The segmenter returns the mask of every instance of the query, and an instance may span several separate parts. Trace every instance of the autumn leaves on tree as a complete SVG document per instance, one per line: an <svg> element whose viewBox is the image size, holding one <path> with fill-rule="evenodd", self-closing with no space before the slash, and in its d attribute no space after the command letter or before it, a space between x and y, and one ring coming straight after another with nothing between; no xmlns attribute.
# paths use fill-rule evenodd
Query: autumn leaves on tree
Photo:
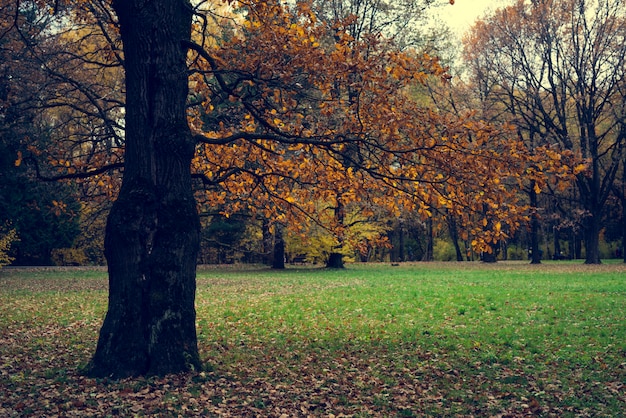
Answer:
<svg viewBox="0 0 626 418"><path fill-rule="evenodd" d="M527 183L536 173L538 185L543 182L540 171L524 172L526 153L506 126L490 126L468 113L452 117L418 101L414 87L434 77L446 81L446 74L437 59L419 52L392 22L403 22L399 27L410 28L409 5L381 10L368 2L354 1L350 7L334 8L321 3L297 2L292 8L277 2L202 2L195 6L187 49L191 91L187 102L188 122L198 144L192 166L197 202L212 212L228 216L242 213L285 228L306 241L313 229L325 229L333 253L351 254L366 242L384 244L384 229L376 227L376 219L397 217L400 212L415 211L425 219L437 212L444 217L454 217L463 237L478 251L490 251L492 244L517 228L527 214L523 205L515 209L515 187L522 176ZM73 23L41 45L31 45L30 50L42 62L55 95L39 101L55 133L57 146L46 152L52 171L41 168L42 178L88 178L82 184L87 194L99 189L101 198L114 197L120 185L116 172L124 163L121 151L127 146L124 97L120 95L121 65L125 63L118 29L120 22L106 2L88 2L79 7L56 5L56 13L65 15ZM351 227L368 221L374 226L365 234ZM39 155L46 144L38 148L30 144L29 155Z"/></svg>
<svg viewBox="0 0 626 418"><path fill-rule="evenodd" d="M396 216L402 211L415 211L426 218L439 211L454 215L464 225L478 224L471 231L474 247L489 252L490 245L518 227L525 214L524 209L515 205L515 186L524 173L527 155L522 145L512 139L509 129L497 129L466 116L454 119L417 104L412 95L412 87L431 77L445 78L445 72L436 59L412 50L400 51L381 36L365 36L358 41L349 34L357 18L351 15L340 21L320 22L306 3L300 3L293 11L277 3L258 2L241 6L245 11L246 20L234 23L225 40L190 45L195 70L190 82L200 106L194 108L190 122L201 144L194 160L194 173L210 187L203 197L210 206L222 206L227 202L225 213L246 211L305 233L308 225L323 223L334 235L338 252L350 237L344 221L346 213L356 211L366 216L376 207ZM493 223L494 229L484 229L488 221Z"/></svg>

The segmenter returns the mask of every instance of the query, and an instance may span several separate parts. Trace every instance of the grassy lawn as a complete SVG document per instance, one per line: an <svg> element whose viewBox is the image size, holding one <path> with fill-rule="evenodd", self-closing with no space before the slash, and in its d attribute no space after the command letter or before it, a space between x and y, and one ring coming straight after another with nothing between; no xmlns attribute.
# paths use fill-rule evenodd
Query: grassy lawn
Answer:
<svg viewBox="0 0 626 418"><path fill-rule="evenodd" d="M0 416L324 416L395 417L424 416L621 416L626 409L626 265L616 263L593 267L567 261L531 266L525 263L499 263L495 265L444 263L351 265L343 271L304 268L281 271L247 267L208 268L199 270L197 300L199 343L206 370L187 375L114 381L87 379L78 372L94 350L98 330L106 308L106 272L86 269L0 270Z"/></svg>

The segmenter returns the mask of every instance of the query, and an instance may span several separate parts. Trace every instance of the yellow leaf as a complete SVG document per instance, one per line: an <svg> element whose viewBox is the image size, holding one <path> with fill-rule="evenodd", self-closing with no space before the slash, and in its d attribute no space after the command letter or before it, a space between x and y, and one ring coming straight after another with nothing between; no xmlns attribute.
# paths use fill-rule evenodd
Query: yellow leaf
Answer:
<svg viewBox="0 0 626 418"><path fill-rule="evenodd" d="M22 161L22 153L23 152L19 151L17 153L17 158L14 163L15 167L19 167L21 165Z"/></svg>
<svg viewBox="0 0 626 418"><path fill-rule="evenodd" d="M541 189L537 183L535 183L534 186L534 191L536 194L540 194L541 193Z"/></svg>
<svg viewBox="0 0 626 418"><path fill-rule="evenodd" d="M585 164L581 163L575 167L573 171L575 175L576 175L582 172L587 168Z"/></svg>

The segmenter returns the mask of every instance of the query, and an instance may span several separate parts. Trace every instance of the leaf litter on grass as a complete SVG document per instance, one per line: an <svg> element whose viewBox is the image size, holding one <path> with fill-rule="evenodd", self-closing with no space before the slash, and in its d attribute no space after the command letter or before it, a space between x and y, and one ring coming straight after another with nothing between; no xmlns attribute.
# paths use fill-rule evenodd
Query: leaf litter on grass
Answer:
<svg viewBox="0 0 626 418"><path fill-rule="evenodd" d="M445 264L403 266L391 272L383 266L352 267L345 272L310 271L286 272L214 270L209 273L200 272L197 309L201 351L208 370L184 375L107 381L84 378L78 371L92 353L106 303L106 279L71 277L67 284L58 275L48 282L44 276L34 279L0 276L0 416L425 416L612 416L625 408L624 286L608 269L586 286L581 280L569 280L554 276L560 269L533 270L533 278L505 264L500 269L488 267L484 276L477 267Z"/></svg>

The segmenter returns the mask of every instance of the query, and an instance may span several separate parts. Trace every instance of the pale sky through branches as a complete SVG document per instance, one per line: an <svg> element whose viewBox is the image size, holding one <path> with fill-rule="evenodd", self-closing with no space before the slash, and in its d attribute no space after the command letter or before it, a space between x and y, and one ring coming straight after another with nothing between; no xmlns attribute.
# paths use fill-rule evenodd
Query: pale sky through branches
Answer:
<svg viewBox="0 0 626 418"><path fill-rule="evenodd" d="M471 27L476 20L481 17L487 12L511 4L513 0L455 0L455 5L448 4L434 10L434 14L440 18L443 22L447 23L454 32L461 36Z"/></svg>

